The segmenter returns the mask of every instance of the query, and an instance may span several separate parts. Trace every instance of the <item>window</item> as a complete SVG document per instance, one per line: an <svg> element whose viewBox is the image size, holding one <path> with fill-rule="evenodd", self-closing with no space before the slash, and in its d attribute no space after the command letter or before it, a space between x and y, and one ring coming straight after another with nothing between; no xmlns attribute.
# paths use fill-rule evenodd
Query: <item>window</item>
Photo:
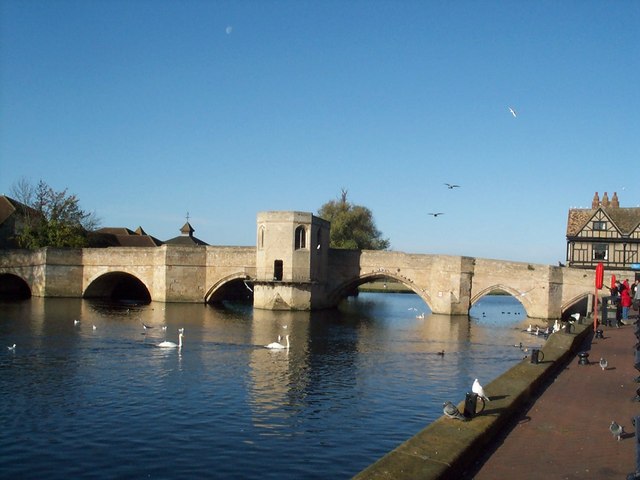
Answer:
<svg viewBox="0 0 640 480"><path fill-rule="evenodd" d="M607 260L608 258L608 244L603 244L599 243L593 245L593 260Z"/></svg>
<svg viewBox="0 0 640 480"><path fill-rule="evenodd" d="M264 226L260 226L258 236L258 247L259 249L263 249L264 248L265 234L265 228Z"/></svg>
<svg viewBox="0 0 640 480"><path fill-rule="evenodd" d="M607 222L605 221L593 221L592 227L594 231L606 231L607 229Z"/></svg>
<svg viewBox="0 0 640 480"><path fill-rule="evenodd" d="M283 261L281 260L275 260L274 263L274 274L273 279L276 281L281 281L283 277Z"/></svg>
<svg viewBox="0 0 640 480"><path fill-rule="evenodd" d="M304 226L300 226L296 228L295 233L295 249L302 249L306 248L306 230Z"/></svg>

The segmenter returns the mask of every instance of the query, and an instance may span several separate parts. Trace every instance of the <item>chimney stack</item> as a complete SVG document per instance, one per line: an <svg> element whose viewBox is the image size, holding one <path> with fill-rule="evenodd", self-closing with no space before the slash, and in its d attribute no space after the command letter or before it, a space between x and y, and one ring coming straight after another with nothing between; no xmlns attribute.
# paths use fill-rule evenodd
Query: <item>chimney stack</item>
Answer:
<svg viewBox="0 0 640 480"><path fill-rule="evenodd" d="M617 194L617 192L614 192L611 202L611 207L615 208L619 208L619 202Z"/></svg>

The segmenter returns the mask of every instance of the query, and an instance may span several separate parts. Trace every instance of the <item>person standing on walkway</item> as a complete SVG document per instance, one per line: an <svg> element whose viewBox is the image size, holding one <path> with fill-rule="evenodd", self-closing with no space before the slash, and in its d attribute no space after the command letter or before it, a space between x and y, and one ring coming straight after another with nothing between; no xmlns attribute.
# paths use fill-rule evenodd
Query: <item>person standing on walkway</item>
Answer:
<svg viewBox="0 0 640 480"><path fill-rule="evenodd" d="M610 296L605 298L609 301L611 305L615 305L616 309L615 320L616 318L616 324L619 324L622 316L622 309L620 301L621 300L620 296L622 285L619 281L612 279L612 287L607 287L610 292ZM604 320L604 324L607 326L612 326L612 322L610 320L608 316Z"/></svg>
<svg viewBox="0 0 640 480"><path fill-rule="evenodd" d="M619 286L620 292L621 319L619 319L616 314L617 327L621 327L621 320L622 320L625 325L628 320L629 309L632 304L632 299L630 293L630 289L624 284Z"/></svg>

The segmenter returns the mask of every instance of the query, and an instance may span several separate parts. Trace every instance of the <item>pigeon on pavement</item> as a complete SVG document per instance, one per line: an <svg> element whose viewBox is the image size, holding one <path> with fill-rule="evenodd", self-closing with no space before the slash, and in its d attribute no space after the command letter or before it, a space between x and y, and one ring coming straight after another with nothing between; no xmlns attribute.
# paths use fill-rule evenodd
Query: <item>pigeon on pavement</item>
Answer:
<svg viewBox="0 0 640 480"><path fill-rule="evenodd" d="M600 358L599 364L603 371L607 369L608 365L608 361L606 359L602 358Z"/></svg>
<svg viewBox="0 0 640 480"><path fill-rule="evenodd" d="M443 404L443 413L449 418L456 419L464 421L467 421L467 419L458 409L452 402L448 401Z"/></svg>
<svg viewBox="0 0 640 480"><path fill-rule="evenodd" d="M614 421L612 421L610 427L609 426L610 431L614 437L615 439L616 437L619 442L621 438L621 436L624 432L622 426L618 424Z"/></svg>

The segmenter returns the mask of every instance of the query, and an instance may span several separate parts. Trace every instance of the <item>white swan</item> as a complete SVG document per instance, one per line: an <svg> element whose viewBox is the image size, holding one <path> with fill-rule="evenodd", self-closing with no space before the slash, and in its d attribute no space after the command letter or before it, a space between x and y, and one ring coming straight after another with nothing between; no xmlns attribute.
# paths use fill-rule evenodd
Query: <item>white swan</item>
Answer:
<svg viewBox="0 0 640 480"><path fill-rule="evenodd" d="M164 341L158 344L158 347L163 348L175 348L177 347L181 349L182 348L183 338L183 334L184 333L180 332L178 337L179 339L179 343L177 344L173 342L168 341Z"/></svg>
<svg viewBox="0 0 640 480"><path fill-rule="evenodd" d="M289 335L285 335L286 345L283 345L279 342L281 338L282 337L278 336L278 342L273 342L267 345L265 345L266 348L271 349L289 349L290 345L289 340Z"/></svg>

